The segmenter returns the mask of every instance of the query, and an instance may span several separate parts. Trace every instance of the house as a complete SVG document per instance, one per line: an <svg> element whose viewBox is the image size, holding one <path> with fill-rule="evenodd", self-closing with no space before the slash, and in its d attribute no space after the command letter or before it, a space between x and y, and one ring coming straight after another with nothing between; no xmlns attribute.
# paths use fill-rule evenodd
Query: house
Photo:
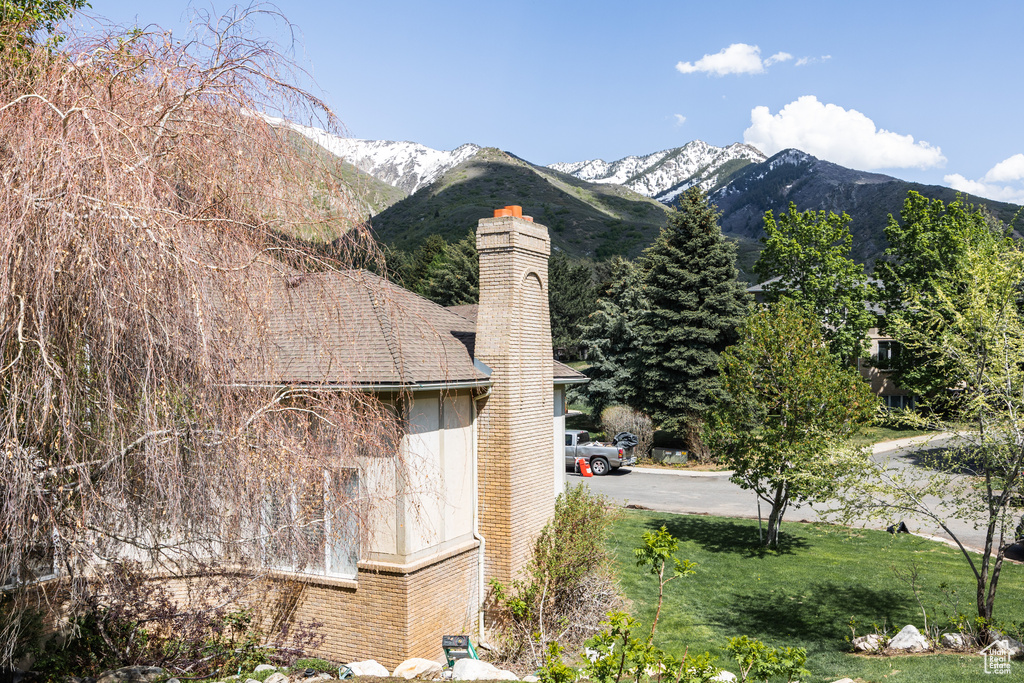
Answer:
<svg viewBox="0 0 1024 683"><path fill-rule="evenodd" d="M362 529L353 529L343 547L325 548L324 561L301 572L282 562L273 576L298 579L289 618L295 622L320 622L324 641L316 654L338 662L372 657L391 667L411 656L437 657L443 633L480 635L484 623L482 603L489 579L510 582L527 563L537 534L553 514L555 497L565 486L563 435L566 386L587 378L552 359L547 279L550 242L547 229L521 214L520 207L508 207L479 222L480 295L477 307L445 309L366 271L281 275L267 289L269 331L264 343L275 361L264 370L246 369L248 386L354 388L373 394L403 413L408 428L400 444L399 472L354 466L352 492L390 486L393 495ZM395 486L398 479L415 483L401 492Z"/></svg>

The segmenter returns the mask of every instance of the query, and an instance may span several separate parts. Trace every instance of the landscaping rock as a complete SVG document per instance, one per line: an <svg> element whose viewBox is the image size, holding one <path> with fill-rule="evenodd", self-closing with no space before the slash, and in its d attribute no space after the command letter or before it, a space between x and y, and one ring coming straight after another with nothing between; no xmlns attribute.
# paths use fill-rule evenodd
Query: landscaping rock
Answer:
<svg viewBox="0 0 1024 683"><path fill-rule="evenodd" d="M940 643L942 647L952 649L966 649L969 645L967 637L961 633L946 633L941 636Z"/></svg>
<svg viewBox="0 0 1024 683"><path fill-rule="evenodd" d="M890 640L887 646L887 650L894 650L914 652L924 651L930 648L927 640L914 625L907 625L895 636Z"/></svg>
<svg viewBox="0 0 1024 683"><path fill-rule="evenodd" d="M720 682L731 682L737 680L736 675L728 671L723 670L718 674L710 679L711 681Z"/></svg>
<svg viewBox="0 0 1024 683"><path fill-rule="evenodd" d="M471 681L484 680L520 680L513 672L500 669L489 663L479 660L464 658L456 661L451 673L453 680Z"/></svg>
<svg viewBox="0 0 1024 683"><path fill-rule="evenodd" d="M251 678L247 678L245 682L243 683L258 683L260 682L255 679Z"/></svg>
<svg viewBox="0 0 1024 683"><path fill-rule="evenodd" d="M97 683L150 683L165 672L161 667L140 666L131 666L105 672L98 677Z"/></svg>
<svg viewBox="0 0 1024 683"><path fill-rule="evenodd" d="M532 675L526 675L521 680L525 683L538 683L540 679L536 676Z"/></svg>
<svg viewBox="0 0 1024 683"><path fill-rule="evenodd" d="M257 673L264 671L276 671L277 667L273 665L267 664L261 664L255 667L254 672Z"/></svg>
<svg viewBox="0 0 1024 683"><path fill-rule="evenodd" d="M284 674L280 672L275 672L265 679L264 683L288 683L288 677Z"/></svg>
<svg viewBox="0 0 1024 683"><path fill-rule="evenodd" d="M438 662L422 658L412 658L400 663L391 675L397 678L411 679L415 678L429 680L439 677L443 667Z"/></svg>
<svg viewBox="0 0 1024 683"><path fill-rule="evenodd" d="M375 660L372 659L349 663L347 667L352 671L354 676L364 676L387 677L391 674L384 666Z"/></svg>
<svg viewBox="0 0 1024 683"><path fill-rule="evenodd" d="M992 642L987 651L994 654L1007 654L1014 657L1024 652L1024 645L1011 637L999 634Z"/></svg>
<svg viewBox="0 0 1024 683"><path fill-rule="evenodd" d="M854 679L851 679L847 677L833 682L834 683L855 683Z"/></svg>
<svg viewBox="0 0 1024 683"><path fill-rule="evenodd" d="M179 679L175 678L171 678L167 680L166 683L181 683L181 681Z"/></svg>
<svg viewBox="0 0 1024 683"><path fill-rule="evenodd" d="M864 636L856 637L851 641L855 650L861 652L871 652L878 651L881 647L881 637L877 634L869 634Z"/></svg>

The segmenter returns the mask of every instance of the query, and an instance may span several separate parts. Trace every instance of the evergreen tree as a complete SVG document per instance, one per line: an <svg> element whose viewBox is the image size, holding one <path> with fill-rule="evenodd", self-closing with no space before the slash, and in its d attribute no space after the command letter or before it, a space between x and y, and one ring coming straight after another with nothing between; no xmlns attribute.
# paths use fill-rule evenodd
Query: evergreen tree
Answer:
<svg viewBox="0 0 1024 683"><path fill-rule="evenodd" d="M445 246L442 257L435 257L431 263L422 286L422 292L425 297L443 306L477 303L479 298L479 260L477 251L475 234L471 231L466 237L459 241Z"/></svg>
<svg viewBox="0 0 1024 683"><path fill-rule="evenodd" d="M586 350L589 367L584 371L591 380L579 388L579 392L586 398L594 415L600 415L605 407L616 404L631 404L632 369L636 362L638 347L634 326L637 318L644 309L642 290L642 274L635 264L620 257L613 259L610 281L603 295L596 301L596 308L581 327L581 346Z"/></svg>
<svg viewBox="0 0 1024 683"><path fill-rule="evenodd" d="M724 239L717 221L718 215L698 186L685 192L676 211L653 245L644 252L642 259L645 272L643 293L648 307L639 317L636 332L640 348L632 375L632 406L651 416L662 428L684 436L692 452L703 460L708 454L700 436L704 414L724 397L718 371L719 355L737 339L737 330L748 311L749 297L737 277L734 246Z"/></svg>
<svg viewBox="0 0 1024 683"><path fill-rule="evenodd" d="M595 306L595 291L592 282L593 274L589 266L584 263L573 264L563 252L556 251L549 260L549 305L553 348L565 348L569 356L577 357L580 344L580 333L582 325Z"/></svg>
<svg viewBox="0 0 1024 683"><path fill-rule="evenodd" d="M850 258L852 239L848 226L851 219L845 212L839 215L832 212L798 211L794 203L790 203L788 212L780 214L777 221L770 209L764 217L765 247L753 269L765 280L770 280L765 286L766 299L770 304L786 298L795 301L820 323L822 332L831 352L844 364L850 364L866 352L868 330L875 324L875 315L868 310L866 303L875 297L862 266Z"/></svg>

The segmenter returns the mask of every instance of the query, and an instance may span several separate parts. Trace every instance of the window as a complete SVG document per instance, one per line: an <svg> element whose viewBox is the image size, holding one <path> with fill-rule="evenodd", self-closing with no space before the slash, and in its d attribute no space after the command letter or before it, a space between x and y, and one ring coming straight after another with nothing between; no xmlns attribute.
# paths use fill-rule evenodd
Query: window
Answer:
<svg viewBox="0 0 1024 683"><path fill-rule="evenodd" d="M877 367L881 369L891 369L895 360L899 356L900 346L898 342L890 340L878 341L878 350L876 362Z"/></svg>
<svg viewBox="0 0 1024 683"><path fill-rule="evenodd" d="M913 410L915 406L914 397L910 396L884 395L882 398L888 410Z"/></svg>
<svg viewBox="0 0 1024 683"><path fill-rule="evenodd" d="M572 440L573 438L571 434L566 434L565 437L565 445L568 446L572 446Z"/></svg>
<svg viewBox="0 0 1024 683"><path fill-rule="evenodd" d="M359 493L358 471L353 468L345 468L333 473L324 471L322 477L314 477L308 481L291 483L283 495L269 495L264 508L265 539L263 547L264 561L267 566L288 571L328 576L352 577L356 575L359 550L359 529L357 504Z"/></svg>

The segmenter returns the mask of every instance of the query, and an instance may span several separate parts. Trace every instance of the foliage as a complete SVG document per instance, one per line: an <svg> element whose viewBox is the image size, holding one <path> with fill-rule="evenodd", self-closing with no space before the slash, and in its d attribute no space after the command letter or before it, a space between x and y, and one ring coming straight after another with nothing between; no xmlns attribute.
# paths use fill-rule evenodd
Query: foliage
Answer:
<svg viewBox="0 0 1024 683"><path fill-rule="evenodd" d="M658 530L654 532L645 532L642 537L644 544L634 550L637 567L648 567L651 573L658 576L659 586L659 594L657 607L652 624L649 641L653 640L662 606L665 585L676 578L693 575L696 564L688 560L682 560L674 556L678 549L678 540L668 532L667 527L663 526ZM665 576L666 566L671 563L671 576Z"/></svg>
<svg viewBox="0 0 1024 683"><path fill-rule="evenodd" d="M875 273L883 285L881 299L886 313L885 326L891 337L897 317L906 326L920 329L929 324L931 313L921 306L908 307L907 303L916 298L929 297L936 286L947 292L952 284L948 276L959 272L969 252L976 249L991 250L1006 239L1006 230L981 209L969 204L960 197L946 205L940 199L929 199L911 190L906 197L898 222L891 214L884 233L889 244L884 260L876 265ZM898 385L915 395L929 399L932 410L945 411L945 392L964 378L949 374L957 369L933 351L917 346L903 349L891 360L891 376Z"/></svg>
<svg viewBox="0 0 1024 683"><path fill-rule="evenodd" d="M947 522L960 519L985 530L984 554L978 559L961 546L964 558L976 582L977 616L985 622L991 622L1006 546L1017 538L1017 526L1024 513L1024 407L1024 322L1021 315L1021 284L1024 280L1024 253L1015 242L992 233L977 214L968 215L957 205L939 216L946 229L940 242L943 251L957 254L955 261L934 265L945 269L932 272L925 282L904 289L901 310L889 313L889 332L911 356L926 364L919 377L944 378L943 410L960 429L960 443L925 460L925 472L879 466L848 500L851 513L884 518L912 513L931 519L956 540ZM943 207L928 203L920 207L930 215ZM923 260L935 257L927 252Z"/></svg>
<svg viewBox="0 0 1024 683"><path fill-rule="evenodd" d="M209 576L204 591L191 605L178 605L166 582L152 580L140 564L122 564L99 573L105 584L118 586L118 593L94 598L86 608L62 627L63 636L50 638L32 668L44 677L56 680L68 675L94 676L107 669L130 665L156 665L180 675L205 675L233 673L240 669L250 671L257 665L271 661L286 663L301 651L318 646L323 640L319 621L271 631L260 625L273 622L270 603L242 608L227 606L236 594L231 575ZM103 572L116 576L102 577Z"/></svg>
<svg viewBox="0 0 1024 683"><path fill-rule="evenodd" d="M563 648L558 642L549 642L544 657L544 665L538 670L537 675L541 683L570 683L578 677L576 670L564 663L562 659Z"/></svg>
<svg viewBox="0 0 1024 683"><path fill-rule="evenodd" d="M718 659L718 664L738 675L735 662L724 648L730 638L745 634L775 648L798 647L808 650L806 666L814 675L800 680L826 683L845 677L881 682L897 668L905 680L953 683L980 675L977 657L965 655L902 656L879 658L848 656L850 630L844 627L852 615L860 624L891 628L920 622L921 613L908 587L893 580L889 565L905 566L916 558L921 566L922 600L936 623L945 624L955 614L956 600L948 600L944 591L956 591L973 612L974 581L963 569L959 550L906 533L895 536L879 530L851 529L824 524L787 523L779 552L766 552L757 546L758 520L626 510L610 527L607 546L614 559L614 571L631 613L644 624L649 624L656 608L657 580L653 574L636 571L634 550L638 536L663 525L680 540L680 554L700 564L699 580L672 581L665 590L665 601L658 629L657 646L678 656L688 647L691 653L707 650ZM1019 620L1024 612L1024 566L1008 563L1003 568L998 609L1004 621ZM644 628L635 632L644 640L649 629ZM999 623L999 629L1008 632L1010 625Z"/></svg>
<svg viewBox="0 0 1024 683"><path fill-rule="evenodd" d="M338 665L319 658L300 658L293 662L290 668L293 672L301 672L311 668L314 671L324 673L337 674L339 668Z"/></svg>
<svg viewBox="0 0 1024 683"><path fill-rule="evenodd" d="M567 647L575 647L588 636L605 613L616 604L617 596L607 571L607 556L603 547L603 535L611 514L611 508L603 496L595 495L584 485L567 488L556 500L554 516L538 536L524 578L515 580L508 587L495 580L491 581L491 601L496 606L498 626L504 640L503 657L507 662L528 658L534 666L540 666L542 653L548 642L555 641Z"/></svg>
<svg viewBox="0 0 1024 683"><path fill-rule="evenodd" d="M843 479L867 466L866 453L846 440L857 424L872 420L877 400L855 370L841 367L823 341L816 322L808 319L794 301L785 300L753 314L741 330L739 342L721 355L721 373L730 398L723 410L725 429L722 437L732 444L727 456L735 471L732 481L754 493L771 508L765 545L778 546L781 520L789 504L824 500L834 495Z"/></svg>
<svg viewBox="0 0 1024 683"><path fill-rule="evenodd" d="M421 281L422 294L427 298L443 306L478 303L479 297L479 260L477 252L475 235L472 231L463 238L453 244L445 244L442 254L437 255L431 262Z"/></svg>
<svg viewBox="0 0 1024 683"><path fill-rule="evenodd" d="M734 247L723 238L717 220L718 215L701 190L695 187L686 191L680 200L680 209L671 215L669 225L643 256L643 293L646 305L638 317L635 332L640 345L632 377L629 404L649 415L660 427L686 436L690 452L705 460L708 454L700 438L701 417L725 396L719 377L718 362L720 354L735 341L737 328L746 314L749 298L736 275Z"/></svg>
<svg viewBox="0 0 1024 683"><path fill-rule="evenodd" d="M601 625L605 628L585 643L587 648L592 654L584 670L585 676L601 683L618 683L625 674L638 683L657 674L659 681L673 680L677 683L705 683L714 679L721 670L713 665L714 659L707 651L693 657L687 648L681 658L677 658L654 646L649 638L637 637L635 633L639 623L624 611L613 611Z"/></svg>
<svg viewBox="0 0 1024 683"><path fill-rule="evenodd" d="M848 215L822 211L799 211L791 201L787 213L780 213L777 222L771 209L764 216L764 248L753 270L762 277L767 303L774 303L781 299L791 299L797 302L818 322L832 354L845 364L850 364L865 353L868 329L875 325L875 317L867 308L868 303L876 298L874 288L869 285L863 266L850 259L852 239L848 226L851 219Z"/></svg>
<svg viewBox="0 0 1024 683"><path fill-rule="evenodd" d="M562 251L557 251L551 256L548 267L549 275L548 279L552 342L555 349L566 349L568 358L579 358L580 334L582 325L595 308L595 294L592 282L593 272L587 264L580 262L573 264Z"/></svg>
<svg viewBox="0 0 1024 683"><path fill-rule="evenodd" d="M57 572L61 580L48 583L47 618L82 613L119 588L117 567L128 556L177 578L227 567L250 579L265 572L261 549L286 540L302 563L325 557L316 533L299 534L267 520L265 497L288 499L302 482L323 482L325 472L340 474L330 490L334 511L304 504L302 514L316 527L328 512L361 516L369 509L346 493L339 470L370 450L398 458L399 423L375 398L352 391L245 390L236 382L279 375L268 341L273 300L292 284L380 261L368 233L353 213L346 190L276 127L251 112L271 111L337 128L330 110L292 83L298 69L255 29L282 17L254 6L195 26L194 39L170 41L165 32L136 30L71 37L56 53L47 46L26 45L22 59L0 54L0 322L0 576L17 584L0 622L0 666L8 664L27 609L33 606L34 579ZM346 235L329 248L311 245L291 235L318 232ZM338 365L324 343L324 366ZM324 309L336 308L324 290Z"/></svg>
<svg viewBox="0 0 1024 683"><path fill-rule="evenodd" d="M56 31L58 24L67 19L77 10L91 6L87 0L0 0L0 59L7 60L27 61L30 57L35 33L44 32L48 34L47 45L55 48L63 39L63 35Z"/></svg>
<svg viewBox="0 0 1024 683"><path fill-rule="evenodd" d="M581 343L586 352L589 365L585 373L591 380L580 388L595 416L601 415L605 407L616 404L629 404L633 396L633 372L639 360L639 341L636 335L635 325L638 317L645 306L642 290L642 274L635 263L619 258L612 261L609 282L605 291L598 299L595 309L581 328Z"/></svg>
<svg viewBox="0 0 1024 683"><path fill-rule="evenodd" d="M638 459L645 456L649 453L653 440L654 433L651 419L642 413L624 405L611 405L600 412L601 426L606 435L612 436L621 432L629 432L637 437L638 443L634 451Z"/></svg>
<svg viewBox="0 0 1024 683"><path fill-rule="evenodd" d="M727 648L737 661L740 669L740 680L745 683L748 679L765 681L778 677L784 677L788 683L811 674L804 667L807 657L806 649L787 647L779 649L769 647L760 641L744 635L730 639Z"/></svg>

